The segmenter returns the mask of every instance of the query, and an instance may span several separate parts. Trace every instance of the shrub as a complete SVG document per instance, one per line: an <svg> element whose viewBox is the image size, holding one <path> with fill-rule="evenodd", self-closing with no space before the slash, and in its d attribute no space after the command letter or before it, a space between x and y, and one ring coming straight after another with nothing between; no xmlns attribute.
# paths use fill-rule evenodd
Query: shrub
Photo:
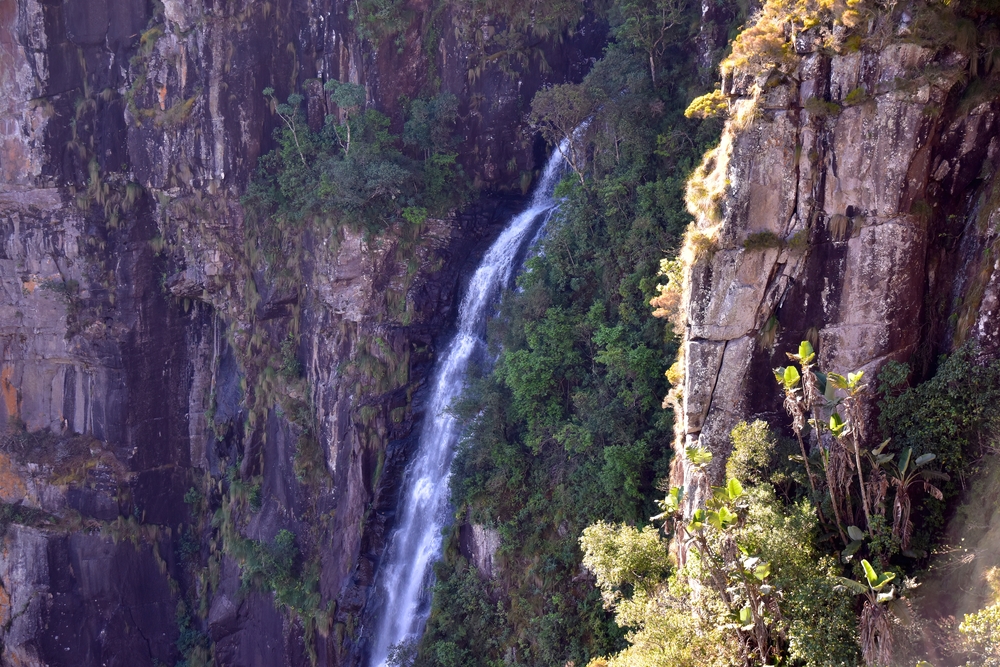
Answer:
<svg viewBox="0 0 1000 667"><path fill-rule="evenodd" d="M814 117L822 119L831 116L837 116L841 111L841 106L833 102L822 100L813 96L807 100L804 106L805 110Z"/></svg>
<svg viewBox="0 0 1000 667"><path fill-rule="evenodd" d="M684 112L685 117L690 118L697 118L701 119L723 117L729 112L729 105L728 98L719 90L715 90L709 93L698 97L694 99Z"/></svg>
<svg viewBox="0 0 1000 667"><path fill-rule="evenodd" d="M892 437L892 447L896 449L911 448L913 457L933 452L945 471L954 474L963 474L979 455L978 447L981 430L991 422L1000 394L1000 360L989 363L978 360L976 347L967 343L939 363L936 373L928 380L911 387L906 386L909 368L901 364L888 363L879 374L880 411L879 424L885 437Z"/></svg>
<svg viewBox="0 0 1000 667"><path fill-rule="evenodd" d="M746 484L756 485L766 480L776 447L776 441L766 422L758 419L751 423L741 422L731 432L733 450L726 463L726 475L730 478L735 478Z"/></svg>
<svg viewBox="0 0 1000 667"><path fill-rule="evenodd" d="M763 231L748 235L743 244L744 249L749 250L776 248L782 248L785 244L784 240L772 231Z"/></svg>
<svg viewBox="0 0 1000 667"><path fill-rule="evenodd" d="M976 657L976 662L969 662L967 667L974 665L985 667L1000 667L1000 570L993 568L986 573L986 581L991 591L991 603L983 609L975 613L965 615L959 629L966 639L972 652Z"/></svg>
<svg viewBox="0 0 1000 667"><path fill-rule="evenodd" d="M864 88L860 86L850 91L844 98L844 104L847 106L851 106L861 104L868 100L868 96Z"/></svg>
<svg viewBox="0 0 1000 667"><path fill-rule="evenodd" d="M830 28L837 26L850 29L858 25L870 11L863 0L767 0L750 26L742 31L733 42L731 54L719 65L724 75L737 70L744 70L755 75L767 72L772 69L789 70L797 60L791 41L794 34L819 27Z"/></svg>
<svg viewBox="0 0 1000 667"><path fill-rule="evenodd" d="M667 552L667 546L659 536L659 531L648 525L641 530L627 525L613 525L600 521L585 528L579 542L584 552L583 565L595 575L597 584L606 600L610 602L617 600L622 595L622 589L630 593L637 591L653 592L669 574L672 568Z"/></svg>

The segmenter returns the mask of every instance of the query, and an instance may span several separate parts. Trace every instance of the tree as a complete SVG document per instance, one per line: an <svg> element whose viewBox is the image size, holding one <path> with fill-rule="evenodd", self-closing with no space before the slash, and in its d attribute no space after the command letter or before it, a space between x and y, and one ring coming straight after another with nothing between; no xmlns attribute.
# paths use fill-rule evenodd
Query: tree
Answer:
<svg viewBox="0 0 1000 667"><path fill-rule="evenodd" d="M631 47L641 51L647 55L652 83L656 85L656 63L668 47L685 36L678 29L683 23L690 7L685 0L627 0L619 6L623 21L614 29L615 38Z"/></svg>
<svg viewBox="0 0 1000 667"><path fill-rule="evenodd" d="M580 134L598 107L599 101L590 87L584 84L561 84L538 92L532 102L531 122L538 127L545 139L556 146L584 185L585 154L581 147Z"/></svg>
<svg viewBox="0 0 1000 667"><path fill-rule="evenodd" d="M343 123L333 123L334 130L345 156L349 155L351 144L352 120L363 109L367 95L365 88L359 85L346 82L341 82L334 80L329 80L324 85L324 90L330 92L332 101L336 104L343 116ZM332 117L328 117L327 121L329 124L333 121Z"/></svg>
<svg viewBox="0 0 1000 667"><path fill-rule="evenodd" d="M409 116L404 125L403 140L407 145L415 146L423 152L426 161L435 152L446 153L453 147L452 132L458 109L458 99L454 94L444 92L428 100L418 99L410 103Z"/></svg>
<svg viewBox="0 0 1000 667"><path fill-rule="evenodd" d="M268 87L263 90L263 95L269 99L275 111L285 124L292 136L303 167L307 165L299 138L297 124L299 108L304 98L301 94L296 93L289 96L287 103L280 103L275 96L275 92L272 87Z"/></svg>

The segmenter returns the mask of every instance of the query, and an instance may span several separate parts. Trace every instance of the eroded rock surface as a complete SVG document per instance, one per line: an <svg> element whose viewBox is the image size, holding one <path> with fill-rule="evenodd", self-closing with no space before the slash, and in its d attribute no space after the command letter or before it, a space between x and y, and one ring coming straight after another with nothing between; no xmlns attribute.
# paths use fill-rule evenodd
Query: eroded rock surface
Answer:
<svg viewBox="0 0 1000 667"><path fill-rule="evenodd" d="M771 369L788 363L784 354L808 339L817 347L820 370L845 373L863 370L872 386L881 365L890 359L927 361L971 337L988 353L997 352L997 283L1000 278L994 250L998 229L994 186L1000 136L997 99L973 99L966 93L966 60L959 55L941 56L914 44L892 44L881 50L834 56L807 52L792 75L777 83L736 75L726 85L735 110L691 197L703 243L687 275L684 382L678 429L678 447L701 445L717 455L703 476L678 456L672 476L690 487L689 508L700 503L709 484L720 482L731 445L728 434L739 420L761 416L781 427L788 423Z"/></svg>

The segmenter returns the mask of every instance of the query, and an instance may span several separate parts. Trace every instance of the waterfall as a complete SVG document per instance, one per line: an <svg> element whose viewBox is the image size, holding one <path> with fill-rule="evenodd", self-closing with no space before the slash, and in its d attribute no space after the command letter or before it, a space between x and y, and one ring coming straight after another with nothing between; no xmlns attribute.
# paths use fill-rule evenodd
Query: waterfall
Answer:
<svg viewBox="0 0 1000 667"><path fill-rule="evenodd" d="M468 285L459 310L458 330L435 368L432 392L415 456L405 472L399 501L398 522L388 541L375 581L375 590L370 602L376 632L370 637L369 664L373 667L384 667L391 647L401 642L419 639L428 615L434 563L441 555L443 529L450 521L449 478L454 449L460 435L459 425L447 409L462 390L468 367L476 352L484 350L486 321L493 312L501 292L510 286L527 241L534 239L557 205L552 195L562 170L564 145L549 160L528 207L511 221L489 249Z"/></svg>

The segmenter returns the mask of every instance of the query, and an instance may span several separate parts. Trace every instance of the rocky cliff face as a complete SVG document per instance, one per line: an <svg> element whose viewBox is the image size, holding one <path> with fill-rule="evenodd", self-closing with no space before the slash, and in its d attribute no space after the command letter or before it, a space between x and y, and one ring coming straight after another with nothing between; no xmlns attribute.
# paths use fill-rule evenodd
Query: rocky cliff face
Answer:
<svg viewBox="0 0 1000 667"><path fill-rule="evenodd" d="M887 361L916 358L925 364L968 338L975 338L985 355L998 352L997 301L1000 277L996 256L998 223L995 174L1000 146L997 95L968 87L967 59L898 40L880 48L833 56L815 51L807 33L794 40L799 60L791 76L757 80L738 73L723 85L733 110L719 147L710 154L690 185L689 201L698 225L688 240L684 382L679 401L678 442L681 447L698 444L717 454L704 475L677 458L672 476L695 491L687 496L692 508L723 475L731 428L741 419L762 417L780 426L789 423L771 369L788 363L784 354L809 339L817 349L820 369L844 373L863 370L873 387L878 369Z"/></svg>
<svg viewBox="0 0 1000 667"><path fill-rule="evenodd" d="M426 29L430 10L421 6L393 48L375 49L357 40L344 3L105 0L1 1L0 6L0 286L0 431L0 519L0 662L5 665L168 665L209 645L219 665L351 664L365 596L394 505L393 490L420 414L421 386L452 316L459 277L505 215L510 200L496 195L444 220L427 221L417 240L367 238L347 232L303 239L302 284L296 291L275 290L247 247L240 197L277 121L260 90L271 85L282 95L304 88L311 123L335 111L322 90L321 81L335 79L365 84L370 102L399 119L398 99L419 94L433 73L460 99L461 161L487 190L523 181L535 166L531 137L523 131L523 108L544 79L536 62L515 78L466 76L465 62L473 46ZM241 585L240 567L226 549L228 525L264 545L288 528L319 574L312 619L278 611L271 596ZM601 46L603 34L593 29L542 45L552 72L577 76ZM263 364L248 364L264 339L275 349L295 329L298 344L282 354L302 368L301 378L279 382ZM306 406L309 418L289 414L289 406Z"/></svg>

